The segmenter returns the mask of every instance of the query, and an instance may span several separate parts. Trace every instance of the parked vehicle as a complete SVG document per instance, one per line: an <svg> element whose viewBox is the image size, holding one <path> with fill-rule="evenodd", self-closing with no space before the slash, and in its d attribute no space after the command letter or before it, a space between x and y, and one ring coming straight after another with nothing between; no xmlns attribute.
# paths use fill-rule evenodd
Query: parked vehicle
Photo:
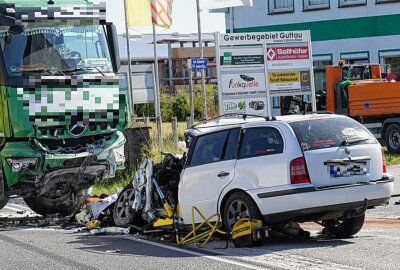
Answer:
<svg viewBox="0 0 400 270"><path fill-rule="evenodd" d="M382 78L380 65L373 64L361 65L345 65L341 64L337 66L328 66L326 69L326 85L327 89L325 98L321 96L322 99L326 99L327 110L339 114L346 115L355 119L364 125L373 133L376 138L381 140L386 146L389 152L394 153L400 153L400 82L386 80ZM396 77L389 73L389 77Z"/></svg>
<svg viewBox="0 0 400 270"><path fill-rule="evenodd" d="M114 177L116 170L124 168L124 148L125 138L121 132L128 123L126 97L126 93L119 88L119 77L115 74L119 67L119 59L116 28L112 25L105 22L105 4L96 4L85 0L67 1L17 0L11 1L6 0L0 3L0 56L2 64L0 70L0 209L6 204L9 196L16 195L23 196L28 206L41 215L60 213L66 215L73 213L81 203L82 196L91 185L101 178Z"/></svg>
<svg viewBox="0 0 400 270"><path fill-rule="evenodd" d="M167 188L155 177L155 185L174 195L180 207L176 207L178 223L184 226L192 223L192 217L197 223L201 222L201 218L192 216L192 208L196 207L207 217L219 212L226 230L230 231L235 223L242 218L262 219L271 229L294 235L300 234L301 230L296 222L319 221L331 233L340 237L345 237L356 234L363 226L366 209L388 203L393 189L393 177L387 174L381 146L368 130L358 122L345 116L329 114L314 114L273 117L242 116L242 118L220 117L207 123L194 126L185 133L188 149L188 156L168 163L176 165L164 166L175 172L175 177L170 178L176 188ZM118 200L120 207L115 213L121 213L132 222L143 220L143 209L137 212L136 204L146 200L150 186L147 186L145 198L136 199L131 187L129 193L122 192ZM162 213L162 196L156 196L160 200L151 213ZM147 169L145 178L150 179L151 171ZM137 186L144 186L138 182ZM157 187L152 189L156 193Z"/></svg>

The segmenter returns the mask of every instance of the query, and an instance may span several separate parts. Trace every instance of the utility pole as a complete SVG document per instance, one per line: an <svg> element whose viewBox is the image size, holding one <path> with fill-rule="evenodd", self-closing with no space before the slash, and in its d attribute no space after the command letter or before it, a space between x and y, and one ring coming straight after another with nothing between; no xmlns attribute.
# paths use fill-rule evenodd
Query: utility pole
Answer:
<svg viewBox="0 0 400 270"><path fill-rule="evenodd" d="M199 46L200 52L200 58L204 58L203 44L202 37L200 9L199 0L196 0L197 8L198 31ZM203 69L201 70L202 84L202 88L203 108L203 122L204 122L208 119L207 112L206 90L205 87L205 70Z"/></svg>
<svg viewBox="0 0 400 270"><path fill-rule="evenodd" d="M128 64L128 72L127 76L128 96L128 100L130 105L131 115L134 116L134 101L132 87L132 70L131 63L130 44L130 39L128 22L127 7L126 1L124 1L125 17L125 24L126 36L127 44Z"/></svg>
<svg viewBox="0 0 400 270"><path fill-rule="evenodd" d="M162 132L162 121L161 117L160 100L160 95L159 74L158 61L157 46L156 27L154 23L153 22L152 28L153 26L153 34L154 54L154 66L155 68L154 73L156 85L155 83L155 105L157 129L158 139L160 149L161 151L163 147Z"/></svg>

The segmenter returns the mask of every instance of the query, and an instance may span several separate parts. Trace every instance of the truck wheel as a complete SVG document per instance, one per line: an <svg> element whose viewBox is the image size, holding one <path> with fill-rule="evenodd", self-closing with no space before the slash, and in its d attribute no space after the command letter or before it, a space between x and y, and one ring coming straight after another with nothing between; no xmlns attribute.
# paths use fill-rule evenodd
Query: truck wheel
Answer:
<svg viewBox="0 0 400 270"><path fill-rule="evenodd" d="M8 202L8 198L2 198L4 199L0 200L0 210L6 206Z"/></svg>
<svg viewBox="0 0 400 270"><path fill-rule="evenodd" d="M347 238L356 234L360 231L364 223L365 218L365 214L360 216L347 219L346 219L338 224L333 226L326 227L329 233L330 233L340 238Z"/></svg>
<svg viewBox="0 0 400 270"><path fill-rule="evenodd" d="M144 226L146 223L142 218L139 213L133 212L132 206L134 202L135 196L135 192L133 187L131 183L125 187L120 193L114 205L113 217L114 223L118 226L126 227L132 224L138 226Z"/></svg>
<svg viewBox="0 0 400 270"><path fill-rule="evenodd" d="M387 129L385 135L385 143L387 148L390 153L400 153L400 126L396 124L390 124Z"/></svg>
<svg viewBox="0 0 400 270"><path fill-rule="evenodd" d="M82 203L83 199L87 192L86 188L85 190L77 191L75 192L69 191L62 195L58 195L47 193L44 194L39 197L27 197L23 199L29 207L36 213L44 216L49 215L55 214L59 214L63 216L68 216L73 214L78 210Z"/></svg>
<svg viewBox="0 0 400 270"><path fill-rule="evenodd" d="M227 232L230 232L237 221L242 218L261 219L261 215L257 206L253 200L248 195L243 192L235 192L230 195L224 205L222 215L222 220L224 227Z"/></svg>

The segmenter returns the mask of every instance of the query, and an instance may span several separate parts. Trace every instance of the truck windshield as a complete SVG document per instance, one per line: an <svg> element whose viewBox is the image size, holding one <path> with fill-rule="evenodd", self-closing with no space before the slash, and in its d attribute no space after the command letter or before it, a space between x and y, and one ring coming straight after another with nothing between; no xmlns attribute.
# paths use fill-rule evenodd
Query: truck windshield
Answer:
<svg viewBox="0 0 400 270"><path fill-rule="evenodd" d="M22 34L16 35L10 35L5 32L0 33L0 43L8 76L21 76L25 74L32 75L63 75L69 73L100 73L113 71L104 30L102 26L92 26L41 27L39 28L26 28Z"/></svg>

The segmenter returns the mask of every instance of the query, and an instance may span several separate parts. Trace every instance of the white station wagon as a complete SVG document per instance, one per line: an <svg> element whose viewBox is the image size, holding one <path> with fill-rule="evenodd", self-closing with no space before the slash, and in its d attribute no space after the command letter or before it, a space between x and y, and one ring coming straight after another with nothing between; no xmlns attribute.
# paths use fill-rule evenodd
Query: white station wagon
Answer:
<svg viewBox="0 0 400 270"><path fill-rule="evenodd" d="M297 222L312 221L320 222L330 233L339 237L346 237L356 234L363 226L366 209L388 203L394 186L394 178L386 173L386 167L381 146L375 138L364 126L352 119L345 116L330 114L312 114L268 118L245 116L233 118L221 117L204 124L195 126L186 132L187 143L190 144L186 162L180 178L178 193L178 199L180 206L180 223L191 224L191 206L195 206L207 217L217 212L221 214L224 226L229 231L239 218L247 217L261 219L271 228L289 234L300 234L302 230L298 227Z"/></svg>

